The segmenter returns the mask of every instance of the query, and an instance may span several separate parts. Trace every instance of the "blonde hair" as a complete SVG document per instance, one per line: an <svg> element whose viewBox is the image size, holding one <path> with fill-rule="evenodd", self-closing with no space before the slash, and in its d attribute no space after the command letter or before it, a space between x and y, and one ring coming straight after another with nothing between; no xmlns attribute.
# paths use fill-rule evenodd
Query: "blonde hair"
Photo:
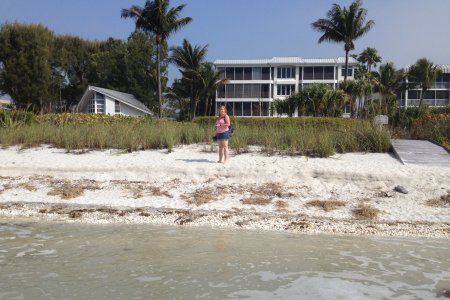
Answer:
<svg viewBox="0 0 450 300"><path fill-rule="evenodd" d="M216 110L219 111L223 108L225 110L225 114L227 114L227 107L224 105L220 105L218 109ZM220 112L219 115L220 117Z"/></svg>

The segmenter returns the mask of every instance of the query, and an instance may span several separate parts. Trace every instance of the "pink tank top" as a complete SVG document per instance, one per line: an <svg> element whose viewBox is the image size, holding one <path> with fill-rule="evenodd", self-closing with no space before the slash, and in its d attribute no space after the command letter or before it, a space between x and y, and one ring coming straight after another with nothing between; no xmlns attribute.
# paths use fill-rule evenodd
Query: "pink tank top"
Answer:
<svg viewBox="0 0 450 300"><path fill-rule="evenodd" d="M223 133L229 130L228 126L218 126L220 127L216 127L216 133ZM216 125L219 124L223 124L227 123L225 121L225 116L221 117L220 116L218 120L216 120Z"/></svg>

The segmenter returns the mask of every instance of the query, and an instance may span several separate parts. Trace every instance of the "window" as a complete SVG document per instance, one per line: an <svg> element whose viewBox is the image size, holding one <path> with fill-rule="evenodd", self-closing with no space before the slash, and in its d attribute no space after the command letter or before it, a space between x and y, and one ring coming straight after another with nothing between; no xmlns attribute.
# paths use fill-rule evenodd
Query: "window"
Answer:
<svg viewBox="0 0 450 300"><path fill-rule="evenodd" d="M313 78L313 67L304 67L304 72L303 79L306 80L312 80Z"/></svg>
<svg viewBox="0 0 450 300"><path fill-rule="evenodd" d="M334 67L324 67L324 79L327 80L333 80L334 78Z"/></svg>
<svg viewBox="0 0 450 300"><path fill-rule="evenodd" d="M251 98L260 98L261 96L261 84L253 84L252 87L252 94Z"/></svg>
<svg viewBox="0 0 450 300"><path fill-rule="evenodd" d="M269 102L266 102L260 101L258 102L252 102L251 111L252 109L252 116L268 116L269 114Z"/></svg>
<svg viewBox="0 0 450 300"><path fill-rule="evenodd" d="M448 101L449 97L449 93L450 93L449 91L438 90L440 91L436 91L436 99L447 99Z"/></svg>
<svg viewBox="0 0 450 300"><path fill-rule="evenodd" d="M226 69L222 67L219 67L218 70L220 74L219 78L220 80L224 80L226 78L225 75Z"/></svg>
<svg viewBox="0 0 450 300"><path fill-rule="evenodd" d="M295 85L277 85L277 95L282 95L282 96L286 95L290 95L294 93L295 91Z"/></svg>
<svg viewBox="0 0 450 300"><path fill-rule="evenodd" d="M316 80L323 80L324 78L324 68L322 67L314 67L313 70L314 74L313 72L313 79Z"/></svg>
<svg viewBox="0 0 450 300"><path fill-rule="evenodd" d="M121 113L120 108L120 102L116 100L115 101L115 112L116 114L120 114Z"/></svg>
<svg viewBox="0 0 450 300"><path fill-rule="evenodd" d="M228 114L230 115L234 115L233 102L229 102L225 103L226 105L226 109Z"/></svg>
<svg viewBox="0 0 450 300"><path fill-rule="evenodd" d="M88 111L90 113L95 113L95 94L91 95L90 100L89 98Z"/></svg>
<svg viewBox="0 0 450 300"><path fill-rule="evenodd" d="M236 84L235 87L235 98L242 98L243 96L243 85L241 84Z"/></svg>
<svg viewBox="0 0 450 300"><path fill-rule="evenodd" d="M348 68L347 71L347 76L348 76L352 77L353 75L353 68ZM341 71L341 76L345 76L345 68L342 68Z"/></svg>
<svg viewBox="0 0 450 300"><path fill-rule="evenodd" d="M234 78L234 68L232 67L227 67L226 70L226 79L230 80L234 80L235 76Z"/></svg>
<svg viewBox="0 0 450 300"><path fill-rule="evenodd" d="M269 84L262 84L261 87L261 98L269 98Z"/></svg>
<svg viewBox="0 0 450 300"><path fill-rule="evenodd" d="M225 85L221 85L218 90L217 97L220 98L225 98Z"/></svg>
<svg viewBox="0 0 450 300"><path fill-rule="evenodd" d="M408 99L420 99L420 91L418 90L409 90L408 93Z"/></svg>
<svg viewBox="0 0 450 300"><path fill-rule="evenodd" d="M252 68L248 67L244 68L244 80L252 80Z"/></svg>
<svg viewBox="0 0 450 300"><path fill-rule="evenodd" d="M235 70L235 80L243 80L243 68L241 67L236 67Z"/></svg>
<svg viewBox="0 0 450 300"><path fill-rule="evenodd" d="M448 73L444 73L437 77L436 81L433 83L431 88L436 89L447 89L450 87L449 78L450 74Z"/></svg>
<svg viewBox="0 0 450 300"><path fill-rule="evenodd" d="M272 79L270 77L270 68L268 67L263 67L262 70L262 80L268 80Z"/></svg>
<svg viewBox="0 0 450 300"><path fill-rule="evenodd" d="M437 91L436 92L436 105L439 106L445 106L449 104L450 103L449 98L450 100L450 91L447 91L439 90Z"/></svg>
<svg viewBox="0 0 450 300"><path fill-rule="evenodd" d="M425 90L424 97L422 98L427 99L435 99L435 91L433 90L427 90L426 92Z"/></svg>
<svg viewBox="0 0 450 300"><path fill-rule="evenodd" d="M295 67L278 67L277 70L277 78L295 78Z"/></svg>
<svg viewBox="0 0 450 300"><path fill-rule="evenodd" d="M260 67L254 67L253 70L253 80L261 80L262 78L262 71Z"/></svg>
<svg viewBox="0 0 450 300"><path fill-rule="evenodd" d="M245 116L251 116L251 102L243 102L243 108L242 115Z"/></svg>
<svg viewBox="0 0 450 300"><path fill-rule="evenodd" d="M95 93L96 112L98 114L104 114L105 112L105 102L104 95L99 93Z"/></svg>
<svg viewBox="0 0 450 300"><path fill-rule="evenodd" d="M242 102L235 102L234 105L234 115L237 116L242 116Z"/></svg>
<svg viewBox="0 0 450 300"><path fill-rule="evenodd" d="M349 105L345 105L344 110L344 114L351 114L351 106Z"/></svg>
<svg viewBox="0 0 450 300"><path fill-rule="evenodd" d="M226 93L225 98L234 98L235 96L234 89L235 85L233 84L228 84L224 87L226 88Z"/></svg>
<svg viewBox="0 0 450 300"><path fill-rule="evenodd" d="M244 84L243 87L243 98L251 98L252 96L252 84Z"/></svg>

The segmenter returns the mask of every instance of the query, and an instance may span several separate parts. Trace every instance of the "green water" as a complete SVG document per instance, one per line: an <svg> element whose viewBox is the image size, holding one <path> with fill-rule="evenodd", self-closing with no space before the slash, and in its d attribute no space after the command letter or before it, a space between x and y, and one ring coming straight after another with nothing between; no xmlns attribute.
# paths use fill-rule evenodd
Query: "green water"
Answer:
<svg viewBox="0 0 450 300"><path fill-rule="evenodd" d="M229 231L205 228L173 227L163 227L151 225L96 225L17 221L0 218L0 299L350 299L436 299L444 289L450 289L450 240L344 237L247 231Z"/></svg>

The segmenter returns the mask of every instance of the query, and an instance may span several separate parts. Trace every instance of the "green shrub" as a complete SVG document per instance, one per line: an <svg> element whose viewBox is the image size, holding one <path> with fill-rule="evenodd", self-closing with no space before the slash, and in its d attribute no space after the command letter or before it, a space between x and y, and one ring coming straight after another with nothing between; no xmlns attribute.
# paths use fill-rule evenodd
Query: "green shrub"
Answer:
<svg viewBox="0 0 450 300"><path fill-rule="evenodd" d="M30 112L15 110L0 110L0 127L4 127L8 128L19 127L23 125L29 124L33 122L35 118L34 114Z"/></svg>
<svg viewBox="0 0 450 300"><path fill-rule="evenodd" d="M441 144L450 149L450 113L442 113L438 114L429 114L415 121L412 126L411 134L413 138L420 139L428 139L433 140Z"/></svg>

